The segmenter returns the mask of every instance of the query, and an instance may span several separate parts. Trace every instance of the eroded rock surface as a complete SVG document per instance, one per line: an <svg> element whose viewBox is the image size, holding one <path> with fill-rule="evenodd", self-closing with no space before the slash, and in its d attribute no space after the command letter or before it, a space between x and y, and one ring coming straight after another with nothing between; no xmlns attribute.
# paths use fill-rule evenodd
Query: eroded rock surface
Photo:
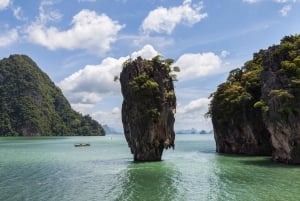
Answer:
<svg viewBox="0 0 300 201"><path fill-rule="evenodd" d="M262 100L268 108L268 110L264 115L264 122L271 135L271 140L273 148L272 157L274 161L296 164L300 164L300 35L297 36L285 37L282 41L280 46L274 46L262 52L265 59L263 63L263 67L264 69L261 74L262 86Z"/></svg>
<svg viewBox="0 0 300 201"><path fill-rule="evenodd" d="M135 161L157 161L161 160L163 149L174 148L175 133L174 132L174 115L176 107L176 100L172 77L170 74L170 66L173 60L161 60L158 56L150 60L146 60L139 57L134 60L129 60L124 63L120 78L122 92L124 100L122 106L122 119L125 136L132 153Z"/></svg>
<svg viewBox="0 0 300 201"><path fill-rule="evenodd" d="M257 53L255 53L253 59L247 62L241 69L237 69L231 72L226 82L218 86L217 91L213 94L209 114L211 115L214 128L216 143L218 152L226 153L230 153L258 155L264 154L271 155L274 161L296 164L300 164L300 35L287 36L282 39L280 45L274 45L265 50L261 50Z"/></svg>

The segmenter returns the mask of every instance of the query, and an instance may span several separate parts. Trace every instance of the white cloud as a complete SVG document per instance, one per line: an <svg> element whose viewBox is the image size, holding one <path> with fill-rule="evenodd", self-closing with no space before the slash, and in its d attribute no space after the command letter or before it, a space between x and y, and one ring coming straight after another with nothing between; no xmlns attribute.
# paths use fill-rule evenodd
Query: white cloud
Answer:
<svg viewBox="0 0 300 201"><path fill-rule="evenodd" d="M72 108L81 113L85 115L89 113L88 111L89 111L94 108L95 105L94 104L80 103L73 103L71 104Z"/></svg>
<svg viewBox="0 0 300 201"><path fill-rule="evenodd" d="M286 6L282 6L284 7L279 11L282 16L287 16L288 12L292 9L292 6L290 5L284 5Z"/></svg>
<svg viewBox="0 0 300 201"><path fill-rule="evenodd" d="M109 125L109 126L118 130L122 130L122 127L121 112L120 108L116 107L115 107L110 111L99 111L91 114L91 116L103 125Z"/></svg>
<svg viewBox="0 0 300 201"><path fill-rule="evenodd" d="M114 82L114 76L119 76L122 69L122 65L125 61L131 57L133 59L140 56L146 59L151 59L159 53L150 45L146 45L140 51L133 52L131 56L121 57L117 59L109 57L105 59L98 65L88 65L61 81L58 85L63 91L68 98L74 108L84 113L83 109L90 109L91 106L96 104L100 102L104 95L113 94L120 94L120 85L118 82ZM84 105L87 104L87 106Z"/></svg>
<svg viewBox="0 0 300 201"><path fill-rule="evenodd" d="M155 56L160 54L150 45L146 45L140 50L132 53L131 56L133 59L138 57L139 56L140 56L145 59L151 59Z"/></svg>
<svg viewBox="0 0 300 201"><path fill-rule="evenodd" d="M300 2L300 0L275 0L276 2L281 3L289 3L287 2L295 3Z"/></svg>
<svg viewBox="0 0 300 201"><path fill-rule="evenodd" d="M285 3L289 1L287 0L276 0L276 2L281 3Z"/></svg>
<svg viewBox="0 0 300 201"><path fill-rule="evenodd" d="M179 58L174 64L175 66L179 66L181 70L178 74L179 81L183 80L192 79L205 76L216 73L220 68L221 66L221 60L218 56L211 52L206 53L190 54L185 54L179 57Z"/></svg>
<svg viewBox="0 0 300 201"><path fill-rule="evenodd" d="M186 105L182 106L177 109L178 114L184 114L197 110L207 110L208 107L207 107L210 101L209 99L205 98L199 98L201 99L197 99L192 101Z"/></svg>
<svg viewBox="0 0 300 201"><path fill-rule="evenodd" d="M193 100L185 105L180 105L180 103L177 107L177 111L175 115L176 120L175 123L175 130L182 129L186 129L195 128L200 129L211 130L212 128L211 120L205 118L205 113L207 113L210 100L206 98L198 98L200 99ZM115 107L109 111L99 111L91 114L92 117L98 121L103 125L106 124L110 126L119 130L122 130L121 109L119 107ZM85 106L81 108L84 109Z"/></svg>
<svg viewBox="0 0 300 201"><path fill-rule="evenodd" d="M120 91L120 84L114 81L114 76L120 74L122 64L129 57L122 57L118 59L112 58L110 57L103 60L101 64L97 65L88 65L82 69L76 72L63 80L58 84L68 98L72 104L95 104L100 101L103 95L111 93L112 94L116 93Z"/></svg>
<svg viewBox="0 0 300 201"><path fill-rule="evenodd" d="M16 19L21 20L25 19L24 18L23 16L22 18L22 13L21 15L22 11L21 7L16 7L14 8L13 9L13 15L14 15Z"/></svg>
<svg viewBox="0 0 300 201"><path fill-rule="evenodd" d="M72 22L72 27L67 30L60 30L54 26L48 27L44 24L49 20L51 20L59 18L59 14L54 12L50 15L45 15L41 11L40 19L36 22L30 25L27 29L28 39L32 42L46 47L51 50L62 49L66 49L70 50L81 49L86 50L90 53L98 55L102 55L110 50L111 43L115 42L118 33L124 26L119 24L118 22L114 21L104 14L99 15L95 12L90 10L82 10L74 16Z"/></svg>
<svg viewBox="0 0 300 201"><path fill-rule="evenodd" d="M176 129L189 129L194 128L201 129L205 129L207 130L212 128L211 122L210 119L207 119L204 117L208 110L209 102L210 104L210 99L206 98L198 98L200 99L193 100L187 104L185 105L178 105L177 112L175 118L176 118L175 125Z"/></svg>
<svg viewBox="0 0 300 201"><path fill-rule="evenodd" d="M78 2L96 2L98 0L78 0Z"/></svg>
<svg viewBox="0 0 300 201"><path fill-rule="evenodd" d="M62 17L63 16L58 10L52 9L52 7L56 2L57 1L49 0L42 0L42 1L39 8L39 16L36 23L39 24L44 25L48 22L55 21L59 21Z"/></svg>
<svg viewBox="0 0 300 201"><path fill-rule="evenodd" d="M300 2L300 0L273 0L274 2L279 3L289 3L287 2L295 3ZM250 3L250 4L257 3L263 0L242 0L243 2ZM268 0L264 0L266 1Z"/></svg>
<svg viewBox="0 0 300 201"><path fill-rule="evenodd" d="M6 47L12 44L18 40L19 36L17 29L14 29L4 32L4 34L0 34L0 47Z"/></svg>
<svg viewBox="0 0 300 201"><path fill-rule="evenodd" d="M173 7L169 8L160 7L154 10L152 10L144 20L142 24L142 30L146 33L154 32L171 34L172 32L178 24L184 24L190 26L191 26L200 21L204 18L208 16L208 14L206 13L202 13L200 12L203 7L202 3L198 4L199 5L193 4L192 5L192 0L184 0L183 4L177 7Z"/></svg>
<svg viewBox="0 0 300 201"><path fill-rule="evenodd" d="M226 58L229 54L230 56L230 52L229 52L225 50L224 49L221 53L221 58Z"/></svg>
<svg viewBox="0 0 300 201"><path fill-rule="evenodd" d="M242 0L243 2L250 3L250 4L259 2L261 0Z"/></svg>
<svg viewBox="0 0 300 201"><path fill-rule="evenodd" d="M146 44L155 44L155 46L159 49L163 49L173 44L174 44L174 40L172 38L168 37L153 36L147 35L142 35L136 38L135 38L133 42L135 46L141 47L145 45Z"/></svg>
<svg viewBox="0 0 300 201"><path fill-rule="evenodd" d="M129 58L135 58L139 56L150 59L159 53L150 45L146 45L138 51L133 52L130 56L115 58L110 57L105 59L98 65L88 65L82 69L61 81L58 85L63 91L71 103L73 108L84 114L90 113L91 116L103 124L107 124L112 127L117 128L121 128L121 111L117 106L110 111L100 111L93 113L99 103L104 99L111 98L114 100L121 96L120 88L120 84L113 81L115 75L119 75L121 71L123 62ZM182 129L192 127L208 130L212 128L210 120L203 118L208 109L209 99L205 98L201 98L184 105L179 105L177 109L175 125L177 129ZM210 74L220 67L221 61L218 56L212 53L205 53L201 54L186 54L181 56L177 62L177 64L181 64L181 72L179 73L184 75L182 79L189 79Z"/></svg>
<svg viewBox="0 0 300 201"><path fill-rule="evenodd" d="M8 7L10 3L10 0L0 0L0 10L2 10Z"/></svg>

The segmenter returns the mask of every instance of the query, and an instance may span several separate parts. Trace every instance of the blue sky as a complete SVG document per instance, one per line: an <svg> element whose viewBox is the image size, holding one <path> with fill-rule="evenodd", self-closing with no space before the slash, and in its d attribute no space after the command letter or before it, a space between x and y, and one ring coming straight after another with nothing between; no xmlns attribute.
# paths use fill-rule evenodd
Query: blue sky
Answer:
<svg viewBox="0 0 300 201"><path fill-rule="evenodd" d="M0 58L7 57L11 54L26 54L35 60L39 66L62 90L74 109L84 114L89 114L101 123L122 130L121 117L120 113L122 100L119 83L113 82L113 77L120 73L122 64L126 59L141 56L149 59L158 54L175 60L175 65L181 66L181 71L178 75L179 81L174 84L178 103L176 116L175 129L187 129L191 128L212 130L211 120L204 118L209 102L208 96L216 90L217 85L225 80L229 71L242 65L252 58L252 54L273 44L278 44L283 36L300 33L300 0L146 0L25 0L0 0Z"/></svg>

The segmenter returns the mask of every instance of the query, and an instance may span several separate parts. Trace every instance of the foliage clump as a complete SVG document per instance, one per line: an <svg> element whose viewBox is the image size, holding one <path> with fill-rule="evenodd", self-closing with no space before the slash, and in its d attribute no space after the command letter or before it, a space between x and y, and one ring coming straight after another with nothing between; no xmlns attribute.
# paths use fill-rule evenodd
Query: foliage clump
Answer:
<svg viewBox="0 0 300 201"><path fill-rule="evenodd" d="M166 83L170 82L176 78L172 73L172 65L174 61L173 59L164 59L158 55L149 60L144 59L140 57L134 60L130 59L123 63L123 70L130 67L134 66L141 72L136 72L135 76L131 77L129 83L130 88L132 88L133 92L131 95L135 99L140 101L139 107L145 111L145 116L146 118L156 122L160 115L160 111L162 110L162 105L169 101L174 102L175 98L175 94L173 89L173 85L165 87ZM175 67L178 72L180 67ZM164 77L160 79L163 75Z"/></svg>
<svg viewBox="0 0 300 201"><path fill-rule="evenodd" d="M246 107L248 111L251 110L261 109L263 115L268 115L271 105L270 106L271 100L275 99L280 102L278 111L285 114L298 112L293 108L294 106L295 96L299 96L300 90L300 35L296 35L292 36L287 36L282 39L280 45L275 45L270 47L266 50L261 50L257 53L254 54L253 59L245 63L243 67L231 71L226 81L218 86L217 91L211 95L212 99L208 114L214 119L222 121L229 121L228 116L232 116L239 115L240 110ZM262 76L267 69L272 69L275 80L280 78L281 85L274 85L272 89L270 89L267 95L262 93Z"/></svg>
<svg viewBox="0 0 300 201"><path fill-rule="evenodd" d="M216 120L226 124L232 119L227 117L237 118L235 119L238 121L244 109L252 105L253 106L259 99L261 94L260 87L261 87L260 74L262 67L261 61L259 55L255 55L253 60L246 62L242 68L238 68L231 71L225 83L219 85L216 92L211 95L212 99L209 110L208 114Z"/></svg>
<svg viewBox="0 0 300 201"><path fill-rule="evenodd" d="M0 61L0 136L26 136L30 135L51 136L95 135L105 135L104 130L100 124L87 115L84 116L73 110L59 88L55 86L55 85L45 73L41 71L35 63L28 56L20 55L13 55Z"/></svg>
<svg viewBox="0 0 300 201"><path fill-rule="evenodd" d="M217 151L222 153L265 154L272 154L273 160L288 163L295 163L300 164L300 137L299 133L300 123L300 44L300 35L285 36L279 45L274 45L253 55L253 59L245 63L243 67L231 71L226 81L218 86L217 90L212 94L212 98L208 113L211 116L214 127ZM269 146L271 141L272 148Z"/></svg>

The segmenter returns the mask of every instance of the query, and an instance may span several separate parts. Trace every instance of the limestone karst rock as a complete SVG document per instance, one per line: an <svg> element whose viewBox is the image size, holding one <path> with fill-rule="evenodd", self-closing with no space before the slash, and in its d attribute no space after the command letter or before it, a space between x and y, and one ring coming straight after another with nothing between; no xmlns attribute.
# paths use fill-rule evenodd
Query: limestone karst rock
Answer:
<svg viewBox="0 0 300 201"><path fill-rule="evenodd" d="M264 122L271 135L271 140L273 148L272 157L274 161L296 164L300 164L300 35L295 36L288 36L283 38L280 45L271 47L267 50L261 51L264 59L263 66L263 70L261 74L261 80L263 84L261 89L262 93L261 101L265 104L268 110L264 115Z"/></svg>
<svg viewBox="0 0 300 201"><path fill-rule="evenodd" d="M274 45L265 50L261 50L257 53L255 53L253 59L247 62L241 69L237 69L231 72L226 82L218 86L217 90L213 95L209 113L212 118L217 148L217 152L226 153L232 153L258 155L264 154L271 155L274 161L296 164L300 164L300 35L287 36L282 39L280 45Z"/></svg>
<svg viewBox="0 0 300 201"><path fill-rule="evenodd" d="M176 107L176 99L174 91L173 81L174 77L170 73L170 66L173 61L171 59L161 60L158 55L151 60L142 59L140 56L134 60L128 60L123 65L123 69L120 76L121 87L124 100L122 106L122 119L125 136L132 153L135 161L160 161L162 154L164 148L174 148L175 133L174 132L174 124L175 120L174 115Z"/></svg>
<svg viewBox="0 0 300 201"><path fill-rule="evenodd" d="M253 70L252 74L243 74L243 70L237 69L231 71L227 81L219 86L217 90L213 95L210 107L210 112L212 119L216 144L216 151L220 153L227 153L251 155L270 155L272 147L270 141L270 134L264 124L261 109L252 107L261 95L261 84L259 80L259 72L253 69L257 67L255 61L255 60L245 64L244 69ZM245 86L247 82L247 87Z"/></svg>
<svg viewBox="0 0 300 201"><path fill-rule="evenodd" d="M47 74L43 72L31 58L25 55L12 55L7 58L0 60L0 136L62 136L93 135L97 136L106 134L100 124L87 115L84 116L72 109L70 104L61 91L51 80Z"/></svg>

